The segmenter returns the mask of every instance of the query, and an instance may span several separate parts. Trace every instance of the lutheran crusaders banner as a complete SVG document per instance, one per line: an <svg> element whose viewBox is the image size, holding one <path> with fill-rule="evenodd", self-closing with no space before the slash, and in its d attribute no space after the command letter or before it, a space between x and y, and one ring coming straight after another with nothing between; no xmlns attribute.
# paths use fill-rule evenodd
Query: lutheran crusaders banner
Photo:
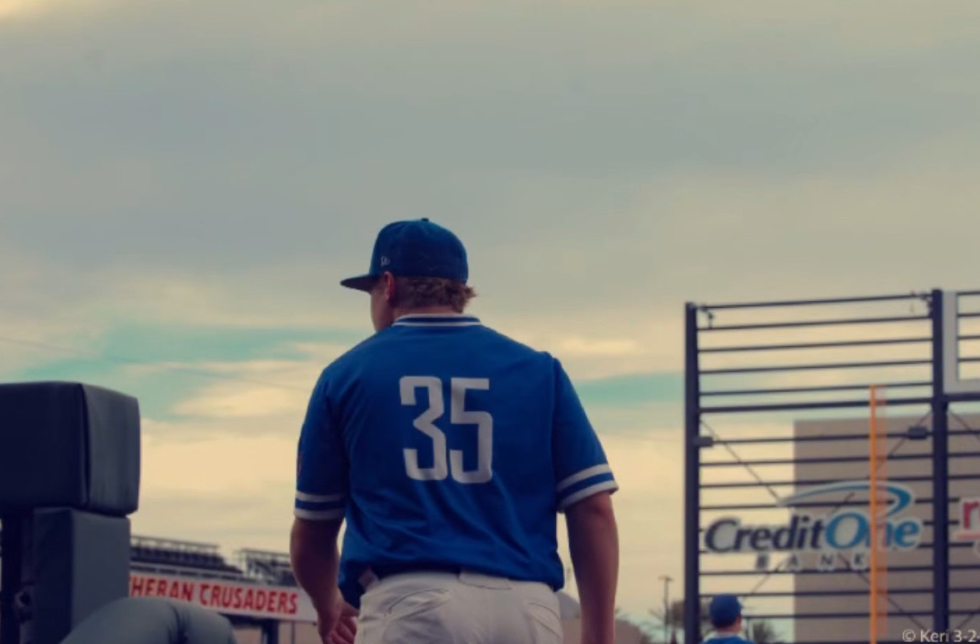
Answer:
<svg viewBox="0 0 980 644"><path fill-rule="evenodd" d="M268 586L203 578L196 578L132 572L130 576L130 597L159 597L184 601L226 615L235 615L266 619L312 623L316 621L316 615L309 597L297 588Z"/></svg>

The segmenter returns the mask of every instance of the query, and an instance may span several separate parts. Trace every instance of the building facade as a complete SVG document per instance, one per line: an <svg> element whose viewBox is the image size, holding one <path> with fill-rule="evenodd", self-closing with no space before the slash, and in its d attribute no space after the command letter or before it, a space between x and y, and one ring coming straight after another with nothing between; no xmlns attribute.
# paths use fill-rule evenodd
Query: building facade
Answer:
<svg viewBox="0 0 980 644"><path fill-rule="evenodd" d="M980 427L980 414L951 417L949 447L950 546L949 550L950 624L952 630L947 639L932 639L933 581L934 561L933 557L932 448L929 436L930 421L908 416L881 419L880 453L891 456L876 468L880 511L893 511L878 525L883 547L878 550L877 572L873 575L868 532L859 515L870 516L870 494L868 489L832 490L818 498L834 503L828 507L795 508L792 514L822 518L822 548L806 548L792 553L791 567L798 570L793 576L796 641L850 642L871 640L872 586L878 587L876 630L880 641L980 641L980 555L976 546L980 504L980 481L972 479L980 470L980 435L971 430ZM872 480L868 442L851 440L804 440L796 442L796 481L864 482ZM856 435L869 432L869 418L849 420L817 420L795 423L797 438ZM823 483L796 485L795 493L808 492ZM853 458L869 454L868 460Z"/></svg>

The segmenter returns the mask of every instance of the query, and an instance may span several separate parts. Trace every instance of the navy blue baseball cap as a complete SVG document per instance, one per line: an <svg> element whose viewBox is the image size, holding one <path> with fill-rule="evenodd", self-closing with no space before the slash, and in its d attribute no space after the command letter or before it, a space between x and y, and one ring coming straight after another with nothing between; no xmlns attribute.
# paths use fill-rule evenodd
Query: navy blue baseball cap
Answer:
<svg viewBox="0 0 980 644"><path fill-rule="evenodd" d="M344 279L339 283L344 287L370 292L379 276L387 272L399 277L435 277L466 283L468 278L468 264L466 250L458 237L446 228L422 218L418 220L393 222L380 230L375 243L368 273L360 276Z"/></svg>
<svg viewBox="0 0 980 644"><path fill-rule="evenodd" d="M729 594L722 594L714 597L711 601L709 607L709 619L713 626L722 628L733 625L737 618L741 615L742 607L736 596Z"/></svg>

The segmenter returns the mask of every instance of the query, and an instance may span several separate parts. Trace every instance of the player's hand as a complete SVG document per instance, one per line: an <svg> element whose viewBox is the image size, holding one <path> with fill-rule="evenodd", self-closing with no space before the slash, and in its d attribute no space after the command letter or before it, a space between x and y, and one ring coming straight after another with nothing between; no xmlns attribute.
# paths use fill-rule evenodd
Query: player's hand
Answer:
<svg viewBox="0 0 980 644"><path fill-rule="evenodd" d="M348 604L339 596L329 602L325 608L318 610L318 631L323 644L353 644L356 633L356 619L359 612Z"/></svg>
<svg viewBox="0 0 980 644"><path fill-rule="evenodd" d="M354 644L357 628L357 621L358 611L342 600L340 600L340 614L339 619L330 640L330 644Z"/></svg>

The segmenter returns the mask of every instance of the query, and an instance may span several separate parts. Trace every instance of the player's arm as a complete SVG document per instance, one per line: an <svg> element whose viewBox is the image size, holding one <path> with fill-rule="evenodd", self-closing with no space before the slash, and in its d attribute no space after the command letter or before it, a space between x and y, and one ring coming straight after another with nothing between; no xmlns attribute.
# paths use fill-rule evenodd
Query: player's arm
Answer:
<svg viewBox="0 0 980 644"><path fill-rule="evenodd" d="M290 553L292 566L297 582L310 597L319 616L332 611L340 599L337 583L340 556L337 544L342 519L316 521L296 517L294 521L290 537Z"/></svg>
<svg viewBox="0 0 980 644"><path fill-rule="evenodd" d="M580 600L582 629L581 644L613 644L615 625L615 601L618 578L619 558L618 531L610 497L618 487L599 440L569 379L559 363L555 361L556 382L553 457L557 483L556 490L559 511L565 512L569 538L570 552Z"/></svg>
<svg viewBox="0 0 980 644"><path fill-rule="evenodd" d="M582 619L582 644L612 644L615 640L615 598L618 579L619 554L618 533L610 493L602 492L588 497L567 508L566 519L571 557L577 586L579 590Z"/></svg>
<svg viewBox="0 0 980 644"><path fill-rule="evenodd" d="M337 611L341 601L338 585L339 555L337 542L340 528L344 518L348 491L348 464L341 433L332 420L326 373L320 377L311 398L299 441L297 464L297 488L294 509L295 517L290 537L290 559L297 582L310 597L322 623L338 617Z"/></svg>

